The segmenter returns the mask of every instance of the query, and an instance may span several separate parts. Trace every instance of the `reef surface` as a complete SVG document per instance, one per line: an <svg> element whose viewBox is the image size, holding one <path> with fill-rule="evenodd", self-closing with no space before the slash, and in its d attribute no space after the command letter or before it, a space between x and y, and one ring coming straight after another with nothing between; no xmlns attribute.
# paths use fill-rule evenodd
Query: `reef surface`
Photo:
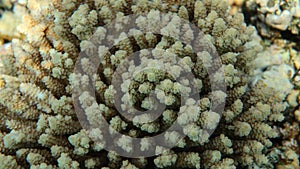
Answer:
<svg viewBox="0 0 300 169"><path fill-rule="evenodd" d="M99 168L104 169L170 168L223 169L247 168L264 169L299 169L300 77L300 55L299 48L300 9L298 0L190 0L186 1L166 0L2 0L0 6L0 169L20 169L24 168L41 169Z"/></svg>

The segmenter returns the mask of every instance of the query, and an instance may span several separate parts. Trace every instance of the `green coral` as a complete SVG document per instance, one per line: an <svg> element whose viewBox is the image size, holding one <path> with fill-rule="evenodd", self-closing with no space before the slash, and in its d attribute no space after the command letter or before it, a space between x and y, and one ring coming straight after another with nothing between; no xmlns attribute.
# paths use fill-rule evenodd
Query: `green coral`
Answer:
<svg viewBox="0 0 300 169"><path fill-rule="evenodd" d="M0 87L0 167L5 168L175 168L270 168L299 167L298 154L293 147L283 143L291 134L286 132L282 124L292 122L286 96L296 89L291 79L297 72L289 63L272 63L274 57L282 61L284 56L266 52L256 39L254 27L245 25L243 14L230 15L227 2L223 0L159 1L103 0L63 0L59 1L53 0L51 5L46 3L41 7L34 1L28 1L28 13L21 26L25 39L13 39L11 49L1 54ZM212 55L213 49L195 54L190 46L170 37L181 37L186 40L195 40L194 30L185 25L181 27L180 17L195 25L202 31L203 35L214 47L220 58L220 64L224 72L209 73L207 69L216 67L216 60ZM171 149L157 145L149 137L162 133L176 121L181 125L185 138L181 140L179 131L165 132L163 136L164 142L176 145ZM117 146L125 152L132 153L136 150L149 151L154 147L156 156L133 158L123 157L113 151L103 149L112 145ZM130 120L118 114L118 107L129 114L135 112L135 108L145 111L159 109L158 103L166 106L158 118L155 114L137 115ZM140 13L147 13L134 21L140 30L134 29L123 32L121 23L129 23L123 16ZM85 58L77 60L81 50L89 54L104 55L98 70L93 70L94 58ZM95 93L83 92L73 104L72 88L88 88L92 79L95 83ZM191 99L184 100L185 105L180 104L181 96L195 91L190 84L198 87L199 100ZM121 40L112 50L105 46L92 50L96 42ZM112 28L122 31L115 36L105 37L108 33L104 26L114 20L118 23ZM76 62L82 66L82 71L86 73L97 71L98 75L89 76L73 72ZM212 83L221 83L227 86L227 91L214 91L209 88ZM122 63L132 54L139 59L140 66L131 60L122 69ZM121 69L119 76L122 81L118 87L114 85L114 73ZM195 80L176 79L187 72L192 72ZM164 25L159 28L160 12L168 13ZM109 124L109 130L104 131L100 122L102 115ZM225 104L222 116L210 108ZM106 132L113 134L117 131L125 135L109 139ZM160 29L162 35L140 31ZM84 115L75 111L74 105L80 104ZM207 43L197 41L198 45L208 49ZM142 138L138 145L133 145L134 138ZM134 72L144 67L151 67L145 71ZM115 101L117 93L122 92L122 97ZM179 61L177 65L165 64ZM92 98L94 93L98 103ZM214 76L211 82L208 76ZM297 100L290 97L290 102ZM154 58L146 58L149 54ZM82 119L87 119L79 125ZM90 37L94 32L96 36Z"/></svg>

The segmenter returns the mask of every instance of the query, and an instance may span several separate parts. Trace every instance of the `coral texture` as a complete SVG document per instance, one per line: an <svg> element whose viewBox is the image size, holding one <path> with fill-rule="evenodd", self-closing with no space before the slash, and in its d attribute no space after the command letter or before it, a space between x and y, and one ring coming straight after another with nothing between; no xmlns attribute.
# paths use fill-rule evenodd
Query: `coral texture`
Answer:
<svg viewBox="0 0 300 169"><path fill-rule="evenodd" d="M262 35L268 37L277 36L281 36L281 31L289 32L293 35L299 36L300 24L300 4L299 0L292 0L288 1L282 0L246 0L246 9L256 14L252 16L252 21L256 21L258 29Z"/></svg>
<svg viewBox="0 0 300 169"><path fill-rule="evenodd" d="M19 24L20 24L22 16L26 10L25 4L21 2L13 2L10 0L4 0L0 2L0 44L2 45L5 41L9 41L13 39L14 38L22 38L21 34L16 29Z"/></svg>
<svg viewBox="0 0 300 169"><path fill-rule="evenodd" d="M159 168L203 168L207 169L264 168L299 168L299 137L300 57L297 51L290 49L274 52L273 48L264 49L254 27L245 25L243 14L238 12L232 16L227 1L221 0L161 1L136 0L52 0L51 2L39 0L28 0L25 5L27 9L18 28L24 39L14 38L0 55L0 168L45 168L49 169L62 168L100 168L104 169ZM180 27L179 18L184 19L193 24L203 32L203 37L211 43L220 57L221 67L224 72L216 72L209 74L208 70L217 66L210 50L195 54L189 45L183 43L172 37L179 37L193 41L196 36L194 30L187 26ZM95 76L90 77L74 72L76 63L80 63L83 72L93 72L92 60L85 58L78 60L81 51L88 51L95 41L119 41L112 50L102 45L96 51L97 56L105 54ZM142 140L139 145L132 145L132 138L147 138L163 132L177 120L186 136L178 142L179 132L165 132L163 141L168 144L177 144L171 149L156 145L146 139ZM122 19L125 15L146 13L134 21L139 27L119 34L115 37L106 37L105 25L115 21L119 24L133 21ZM128 154L136 150L147 151L154 146L157 156L149 157L129 158L121 156L115 152L104 150L113 143ZM118 107L129 114L134 112L131 107L145 111L156 109L157 104L165 105L162 115L156 118L149 114L134 117L131 121L118 113ZM110 133L119 132L130 137L105 138L105 133L98 128L86 129L85 125L98 126L102 115L108 123ZM130 61L125 71L120 74L121 86L114 86L114 74L126 58L135 53L139 59L139 64ZM75 88L90 86L91 81L95 82L95 93L84 92L80 94L74 105L72 95ZM141 34L142 29L157 29L156 22L147 23L146 17L153 21L166 19L166 23L160 30L163 36L149 32ZM194 92L190 85L195 85L200 96L199 100L190 99L184 100L185 105L181 105L181 95ZM193 81L181 79L180 83L174 79L187 72L192 72L195 77ZM212 82L225 82L227 90L210 90ZM225 107L221 114L210 110L214 102L217 106L224 103ZM134 74L133 79L128 78L134 69L139 70L145 66L154 68ZM79 103L86 114L79 116L74 106ZM178 66L163 64L167 61L171 63L176 61L175 56L179 58ZM168 13L169 18L160 18L159 12ZM121 92L122 96L116 103L115 95ZM172 74L161 71L162 67L169 69ZM86 119L86 125L79 122L80 118ZM99 39L90 39L95 33ZM116 24L115 30L124 29ZM97 103L92 101L94 93ZM196 41L199 46L206 45ZM144 56L153 55L152 59ZM213 76L213 81L208 76ZM211 130L215 131L210 135Z"/></svg>

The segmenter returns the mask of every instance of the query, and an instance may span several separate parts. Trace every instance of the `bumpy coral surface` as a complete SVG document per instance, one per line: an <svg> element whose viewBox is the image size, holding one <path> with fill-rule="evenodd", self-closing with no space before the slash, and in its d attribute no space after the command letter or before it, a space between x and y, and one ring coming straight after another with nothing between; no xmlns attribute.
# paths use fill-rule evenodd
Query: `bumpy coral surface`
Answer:
<svg viewBox="0 0 300 169"><path fill-rule="evenodd" d="M51 2L39 0L24 1L27 10L18 29L24 38L14 39L0 51L0 168L8 169L13 168L100 168L104 169L159 168L205 168L209 169L236 168L299 168L299 137L300 57L298 52L283 45L285 50L275 50L278 46L264 47L257 36L255 28L244 23L244 17L242 13L231 15L227 1L219 0L164 1L132 0L52 0ZM135 152L148 153L153 151L153 156L134 156ZM161 144L149 139L158 135L162 136ZM137 26L127 30L122 25L133 23ZM168 131L174 123L181 127L177 130ZM212 89L215 83L224 85L224 88ZM89 56L90 54L97 57L103 56L100 62ZM107 130L103 129L102 117L107 123ZM119 31L119 34L111 34L108 28ZM196 54L193 45L197 46L202 50ZM136 111L147 113L133 116ZM139 16L135 18L124 17L131 15ZM78 90L92 87L94 90ZM194 25L200 32L188 25ZM192 46L183 42L192 42ZM115 22L112 27L106 26ZM108 44L114 44L110 49Z"/></svg>
<svg viewBox="0 0 300 169"><path fill-rule="evenodd" d="M300 4L299 0L255 0L246 0L246 9L256 14L251 16L253 21L255 21L259 30L263 36L269 37L276 36L281 36L282 32L288 32L291 34L299 37L300 23Z"/></svg>

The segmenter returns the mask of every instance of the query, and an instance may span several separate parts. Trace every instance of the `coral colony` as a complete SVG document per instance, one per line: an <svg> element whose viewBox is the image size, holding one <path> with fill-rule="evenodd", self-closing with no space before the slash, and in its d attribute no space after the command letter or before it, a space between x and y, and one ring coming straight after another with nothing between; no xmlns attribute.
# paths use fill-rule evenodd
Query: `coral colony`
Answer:
<svg viewBox="0 0 300 169"><path fill-rule="evenodd" d="M184 1L168 0L2 0L0 7L0 169L20 169L24 168L41 169L94 169L182 168L211 169L299 169L300 75L300 54L299 49L300 9L298 0L191 0Z"/></svg>

